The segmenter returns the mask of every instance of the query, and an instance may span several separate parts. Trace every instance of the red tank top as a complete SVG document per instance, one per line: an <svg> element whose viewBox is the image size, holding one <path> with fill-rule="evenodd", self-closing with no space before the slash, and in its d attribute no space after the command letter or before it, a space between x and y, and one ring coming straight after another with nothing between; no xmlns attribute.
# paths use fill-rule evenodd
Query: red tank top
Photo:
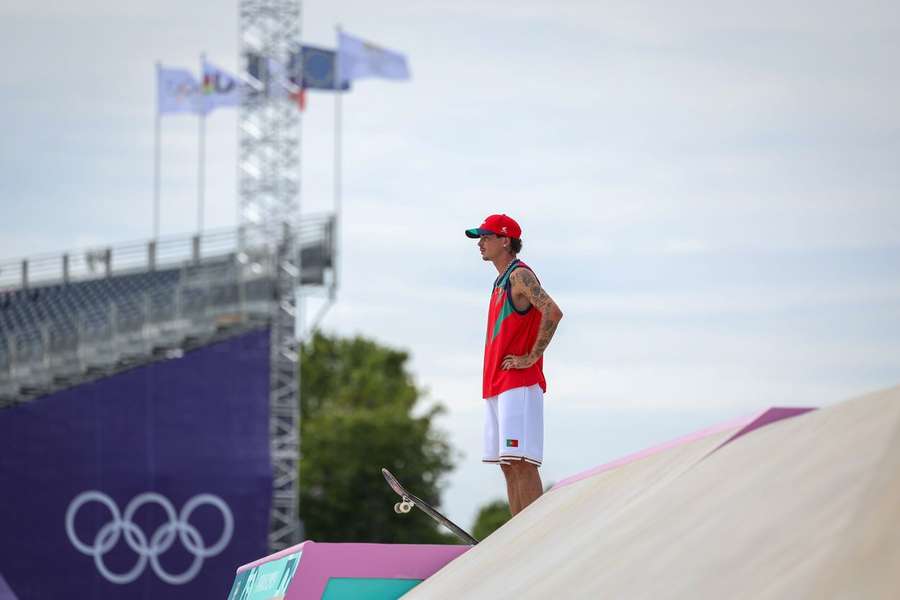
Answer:
<svg viewBox="0 0 900 600"><path fill-rule="evenodd" d="M502 359L508 355L525 355L531 352L535 344L542 315L538 309L532 306L521 312L512 304L510 274L518 268L532 269L516 258L497 279L494 283L489 307L484 358L483 387L483 398L490 398L510 389L538 384L546 393L546 382L542 371L543 357L527 369L502 370Z"/></svg>

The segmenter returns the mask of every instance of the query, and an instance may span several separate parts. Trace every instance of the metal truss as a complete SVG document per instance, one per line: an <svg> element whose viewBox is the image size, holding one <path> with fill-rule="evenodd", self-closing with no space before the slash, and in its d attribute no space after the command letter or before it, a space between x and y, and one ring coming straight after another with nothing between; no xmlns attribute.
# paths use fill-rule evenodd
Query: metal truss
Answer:
<svg viewBox="0 0 900 600"><path fill-rule="evenodd" d="M282 222L296 223L299 217L300 157L300 113L297 106L289 97L287 71L291 53L300 45L300 0L242 0L240 7L240 57L245 79L254 80L247 71L247 57L252 55L273 61L264 68L266 79L256 93L244 94L239 117L239 224L244 225L271 225L275 230L269 232L273 240L280 236ZM278 74L274 72L274 65L280 65L284 72Z"/></svg>
<svg viewBox="0 0 900 600"><path fill-rule="evenodd" d="M299 489L300 416L299 411L299 344L296 333L297 309L297 289L300 283L300 271L296 262L299 254L294 229L286 225L273 257L276 262L275 299L271 320L270 369L270 429L273 472L273 491L269 538L270 549L277 550L298 543L303 533L298 513Z"/></svg>
<svg viewBox="0 0 900 600"><path fill-rule="evenodd" d="M241 0L239 10L240 62L246 72L248 56L264 57L266 78L255 94L244 94L239 117L239 221L241 225L258 225L263 227L274 250L276 281L271 323L270 428L273 471L273 493L268 544L273 551L298 543L303 537L303 528L298 514L299 491L299 354L296 333L297 291L301 281L300 254L295 232L299 223L300 155L300 112L279 83L273 86L273 69L281 68L282 80L291 51L296 49L300 41L301 6L299 0Z"/></svg>

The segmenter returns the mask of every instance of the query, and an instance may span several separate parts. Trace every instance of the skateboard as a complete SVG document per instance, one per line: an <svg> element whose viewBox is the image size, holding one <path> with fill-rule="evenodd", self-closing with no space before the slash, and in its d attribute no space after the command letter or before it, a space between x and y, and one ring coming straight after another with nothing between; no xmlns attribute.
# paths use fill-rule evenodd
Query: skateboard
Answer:
<svg viewBox="0 0 900 600"><path fill-rule="evenodd" d="M471 545L475 545L479 542L475 538L451 521L430 505L409 492L403 487L394 475L389 472L386 468L382 468L382 473L389 486L401 497L401 502L395 503L394 508L395 512L399 514L409 513L412 507L416 507L426 514L438 523L444 526L465 543Z"/></svg>

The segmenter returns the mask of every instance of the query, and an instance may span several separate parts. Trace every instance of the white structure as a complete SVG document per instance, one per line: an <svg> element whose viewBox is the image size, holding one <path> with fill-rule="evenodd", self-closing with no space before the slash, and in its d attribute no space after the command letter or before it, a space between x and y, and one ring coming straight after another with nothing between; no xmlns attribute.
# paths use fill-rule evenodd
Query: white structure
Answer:
<svg viewBox="0 0 900 600"><path fill-rule="evenodd" d="M266 232L275 257L275 300L271 317L271 432L274 475L273 503L269 542L273 551L301 542L303 533L298 514L299 422L299 358L296 328L298 309L297 293L300 285L301 259L294 233L300 214L300 114L297 106L288 97L287 67L290 55L300 44L301 9L299 0L242 0L239 7L240 61L244 66L243 78L248 78L247 61L252 56L263 59L257 65L258 91L243 98L239 116L239 224L262 227Z"/></svg>

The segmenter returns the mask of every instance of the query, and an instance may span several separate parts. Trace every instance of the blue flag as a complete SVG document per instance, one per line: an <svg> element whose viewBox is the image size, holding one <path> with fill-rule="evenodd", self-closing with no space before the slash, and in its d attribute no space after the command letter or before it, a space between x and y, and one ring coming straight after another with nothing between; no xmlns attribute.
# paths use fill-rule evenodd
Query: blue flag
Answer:
<svg viewBox="0 0 900 600"><path fill-rule="evenodd" d="M347 81L339 88L335 85L336 77L336 51L310 46L302 46L299 51L292 54L289 61L289 71L291 75L291 80L294 84L306 89L323 90L348 90L351 85ZM302 82L301 79L301 65L302 67Z"/></svg>

